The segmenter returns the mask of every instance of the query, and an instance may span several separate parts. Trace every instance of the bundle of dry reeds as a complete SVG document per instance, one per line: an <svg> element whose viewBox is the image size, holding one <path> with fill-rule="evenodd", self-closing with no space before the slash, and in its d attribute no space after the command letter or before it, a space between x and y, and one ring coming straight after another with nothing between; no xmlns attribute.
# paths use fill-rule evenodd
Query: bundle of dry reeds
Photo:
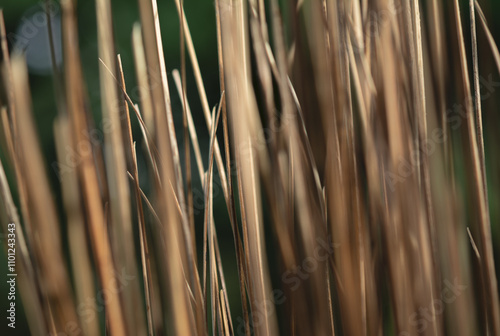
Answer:
<svg viewBox="0 0 500 336"><path fill-rule="evenodd" d="M181 70L166 69L156 0L138 0L140 22L130 29L140 101L132 101L125 86L125 75L115 49L110 0L96 0L103 132L103 142L90 136L95 129L82 74L74 0L61 0L64 68L54 68L58 114L53 127L58 159L60 184L54 187L49 181L46 161L41 151L32 112L28 74L22 53L9 53L2 13L0 19L2 46L1 143L8 159L0 165L0 188L2 231L9 233L8 223L15 223L18 284L31 335L397 335L500 335L500 310L491 226L500 224L490 219L500 187L496 147L499 140L495 94L500 68L500 55L478 1L443 1L335 0L215 0L220 83L220 100L214 107L209 104L182 0L175 0L180 21ZM208 162L204 162L186 91L186 66L192 67L210 140ZM238 275L224 273L221 244L232 245ZM194 182L198 177L202 182L204 222L195 221ZM227 212L214 211L214 183L222 189ZM221 225L230 225L234 241L221 243L216 232ZM179 94L183 109L173 110L171 96ZM58 209L53 195L61 193L64 209ZM239 298L228 295L228 287L239 289ZM146 160L146 166L138 167L138 151ZM175 114L182 115L183 125L174 125ZM168 87L170 70L176 87ZM68 239L69 257L61 244ZM9 186L4 169L14 177Z"/></svg>

